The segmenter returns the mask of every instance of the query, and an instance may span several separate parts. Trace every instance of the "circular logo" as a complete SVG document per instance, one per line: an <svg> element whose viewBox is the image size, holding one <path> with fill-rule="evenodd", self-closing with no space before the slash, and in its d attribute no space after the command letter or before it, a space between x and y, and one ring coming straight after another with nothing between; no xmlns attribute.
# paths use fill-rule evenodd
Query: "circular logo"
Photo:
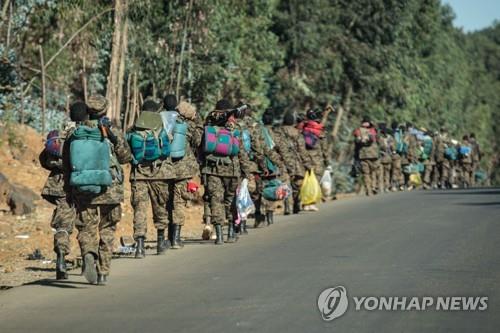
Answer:
<svg viewBox="0 0 500 333"><path fill-rule="evenodd" d="M319 295L318 300L318 307L321 314L323 320L330 321L341 316L346 312L348 305L347 290L342 286L339 286L326 289Z"/></svg>

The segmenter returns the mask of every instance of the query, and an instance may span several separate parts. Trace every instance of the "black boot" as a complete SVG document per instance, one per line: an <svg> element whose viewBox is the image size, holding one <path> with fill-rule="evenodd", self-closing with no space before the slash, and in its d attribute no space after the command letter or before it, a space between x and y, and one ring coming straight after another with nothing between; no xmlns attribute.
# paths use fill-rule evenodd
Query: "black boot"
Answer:
<svg viewBox="0 0 500 333"><path fill-rule="evenodd" d="M216 237L215 244L218 245L223 245L224 241L223 238L223 234L222 225L220 224L216 224L214 225L216 233Z"/></svg>
<svg viewBox="0 0 500 333"><path fill-rule="evenodd" d="M59 249L57 250L56 269L56 278L57 280L68 279L67 268L64 256L65 256L65 254L63 250Z"/></svg>
<svg viewBox="0 0 500 333"><path fill-rule="evenodd" d="M228 231L227 242L229 243L233 243L237 241L238 239L236 235L235 236L234 227L234 223L232 222L231 221L228 225Z"/></svg>
<svg viewBox="0 0 500 333"><path fill-rule="evenodd" d="M170 247L171 242L167 239L165 239L165 230L157 230L157 254L160 255L164 254L166 250L168 250ZM172 227L172 225L169 225L169 234L170 234Z"/></svg>
<svg viewBox="0 0 500 333"><path fill-rule="evenodd" d="M270 212L266 212L266 218L267 224L268 226L274 223L273 218L273 213L271 210Z"/></svg>
<svg viewBox="0 0 500 333"><path fill-rule="evenodd" d="M184 244L183 244L180 236L181 234L181 225L173 224L172 225L173 229L172 231L172 235L171 248L174 249L178 249L183 248Z"/></svg>
<svg viewBox="0 0 500 333"><path fill-rule="evenodd" d="M284 215L289 215L291 214L290 209L290 203L289 198L288 198L284 200Z"/></svg>
<svg viewBox="0 0 500 333"><path fill-rule="evenodd" d="M294 200L293 207L293 214L298 214L300 211L300 201L298 200Z"/></svg>
<svg viewBox="0 0 500 333"><path fill-rule="evenodd" d="M260 211L256 211L255 214L255 219L254 228L258 228L261 224L264 220L265 222L265 217Z"/></svg>
<svg viewBox="0 0 500 333"><path fill-rule="evenodd" d="M145 247L144 243L145 241L145 237L141 236L137 238L135 247L136 245L135 257L136 259L140 259L145 258Z"/></svg>
<svg viewBox="0 0 500 333"><path fill-rule="evenodd" d="M246 234L244 235L248 234L246 223L247 223L246 220L242 220L240 223L240 233L241 235Z"/></svg>

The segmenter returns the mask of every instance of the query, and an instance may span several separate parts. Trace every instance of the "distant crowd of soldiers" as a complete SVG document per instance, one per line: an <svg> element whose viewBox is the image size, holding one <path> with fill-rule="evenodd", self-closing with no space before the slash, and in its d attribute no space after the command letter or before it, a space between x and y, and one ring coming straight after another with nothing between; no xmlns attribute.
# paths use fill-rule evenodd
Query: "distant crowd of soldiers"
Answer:
<svg viewBox="0 0 500 333"><path fill-rule="evenodd" d="M427 189L467 188L475 185L476 178L480 178L479 163L481 159L481 150L474 133L464 135L460 141L451 138L446 128L442 127L439 131L434 132L423 128L417 128L410 123L401 125L394 121L389 128L386 123L373 124L369 117L364 117L361 126L353 132L355 144L355 160L352 171L353 176L362 175L366 194L370 196L374 194L390 191L396 191L411 190L418 186Z"/></svg>
<svg viewBox="0 0 500 333"><path fill-rule="evenodd" d="M302 204L299 193L306 173L321 177L329 165L327 142L321 122L322 110L309 110L301 120L292 112L285 113L280 126L276 126L275 111L268 108L258 120L251 105L241 103L234 105L226 99L219 100L206 118L202 120L194 105L183 101L179 103L175 95L166 95L161 102L146 99L132 129L128 129L125 136L113 126L107 117L108 102L103 96L95 95L88 98L86 103L79 101L70 106L70 121L64 130L50 132L40 158L41 165L51 172L42 193L44 198L56 206L51 223L55 230L54 249L57 255L56 266L56 279L68 279L65 255L70 252L70 235L76 226L83 263L82 273L90 284L107 285L117 222L121 221L124 186L123 164L131 164L131 202L134 212L133 222L136 258L144 258L147 229L147 210L150 203L157 236L157 254L164 254L167 249L180 249L184 246L181 235L187 202L192 199L199 186L195 181L199 177L204 188L204 220L213 226L215 244L233 243L242 235L247 234L247 216L239 214L236 208L236 199L243 179L248 180L248 191L255 207L253 215L255 228L274 224L274 212L282 201L285 215L296 214L302 210L317 211L316 202ZM363 170L374 169L379 160L363 153L370 145L361 134L359 154ZM380 142L378 134L373 139L373 144L378 146ZM369 187L371 174L366 173L365 180Z"/></svg>

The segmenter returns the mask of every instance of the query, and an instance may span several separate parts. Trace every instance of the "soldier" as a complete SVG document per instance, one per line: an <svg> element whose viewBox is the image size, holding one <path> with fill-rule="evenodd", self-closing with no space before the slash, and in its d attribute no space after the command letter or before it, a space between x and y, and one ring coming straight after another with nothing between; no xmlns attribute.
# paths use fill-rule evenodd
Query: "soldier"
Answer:
<svg viewBox="0 0 500 333"><path fill-rule="evenodd" d="M306 114L306 119L302 125L302 131L304 138L305 144L312 166L312 170L315 174L317 178L321 177L329 162L328 149L328 145L324 130L324 126L320 123L322 114L321 110L315 110L309 109ZM315 204L304 206L304 211L310 210L315 211L319 210Z"/></svg>
<svg viewBox="0 0 500 333"><path fill-rule="evenodd" d="M235 110L228 100L223 99L217 102L215 108L207 117L204 135L202 163L202 175L206 175L206 190L210 199L211 222L214 226L216 233L216 239L215 244L220 245L224 243L222 231L222 226L228 223L228 234L227 241L231 243L237 240L234 228L235 206L235 195L239 182L240 175L252 182L253 178L247 154L241 146L240 141L241 130L236 121Z"/></svg>
<svg viewBox="0 0 500 333"><path fill-rule="evenodd" d="M397 122L392 122L391 126L394 140L395 149L392 156L392 178L391 176L392 191L396 191L398 188L400 191L404 190L404 177L402 167L402 160L405 155L406 157L407 147L404 141L404 129L399 126Z"/></svg>
<svg viewBox="0 0 500 333"><path fill-rule="evenodd" d="M402 159L403 170L405 170L405 166L411 165L415 165L418 163L419 155L419 148L418 141L416 137L416 131L412 123L408 122L406 123L404 141L407 146L407 152L405 158ZM405 174L406 178L406 184L408 190L413 190L413 185L409 183L409 174Z"/></svg>
<svg viewBox="0 0 500 333"><path fill-rule="evenodd" d="M439 185L441 189L446 189L449 183L450 172L450 164L449 159L445 156L449 143L448 132L443 126L440 130L438 135L435 140L435 157L436 165L439 176Z"/></svg>
<svg viewBox="0 0 500 333"><path fill-rule="evenodd" d="M293 206L293 213L298 215L301 207L299 193L305 173L305 169L312 170L312 165L305 147L305 142L301 133L296 127L296 118L292 112L288 112L284 114L283 122L283 126L276 131L275 143L277 151L282 157L291 186L292 190Z"/></svg>
<svg viewBox="0 0 500 333"><path fill-rule="evenodd" d="M366 115L362 120L361 127L354 130L353 134L355 139L355 143L358 147L359 151L359 157L367 195L371 197L374 193L374 187L379 176L380 172L379 152L377 132L370 120Z"/></svg>
<svg viewBox="0 0 500 333"><path fill-rule="evenodd" d="M382 192L390 191L391 186L391 174L392 170L393 162L392 156L395 151L395 144L394 139L390 133L385 123L380 123L378 127L380 132L380 150L381 156L380 160L381 164L381 183L380 188Z"/></svg>
<svg viewBox="0 0 500 333"><path fill-rule="evenodd" d="M264 144L264 150L266 170L267 172L262 175L264 188L267 182L277 178L278 176L287 177L285 167L282 159L282 155L278 153L278 149L276 146L276 135L274 132L272 127L274 122L274 110L268 107L262 116L262 122L263 124L262 133ZM260 197L266 213L266 221L268 226L274 223L274 212L276 208L277 202L268 200L264 198L261 191Z"/></svg>
<svg viewBox="0 0 500 333"><path fill-rule="evenodd" d="M255 219L254 228L259 227L261 223L266 219L261 209L261 195L263 188L262 178L268 171L265 164L265 157L264 152L266 148L263 141L262 132L262 125L252 117L252 108L249 104L240 104L240 106L245 105L246 107L245 111L240 113L238 117L238 124L241 130L241 140L242 148L248 156L248 164L250 172L251 172L253 181L249 183L249 191L255 206L255 212L254 217ZM244 234L248 233L245 219L240 222L240 233Z"/></svg>
<svg viewBox="0 0 500 333"><path fill-rule="evenodd" d="M88 104L90 120L76 128L64 145L63 156L65 175L65 186L71 193L71 202L75 205L77 217L76 227L79 231L78 239L83 259L83 274L89 283L105 285L110 271L111 261L116 224L120 221L122 213L121 204L124 198L123 179L123 171L120 164L129 163L132 159L129 148L122 136L114 134L109 121L105 116L108 106L107 100L103 96L97 95L88 97Z"/></svg>
<svg viewBox="0 0 500 333"><path fill-rule="evenodd" d="M459 160L460 172L463 188L467 188L471 186L473 177L473 149L468 136L464 135L461 143L459 147Z"/></svg>
<svg viewBox="0 0 500 333"><path fill-rule="evenodd" d="M434 171L436 162L435 161L435 147L433 139L433 132L422 129L425 134L422 138L421 145L421 151L422 151L420 159L424 166L423 189L430 189L433 187Z"/></svg>
<svg viewBox="0 0 500 333"><path fill-rule="evenodd" d="M474 133L469 134L469 141L471 145L472 149L472 173L471 186L475 186L475 175L479 168L479 164L482 156L480 147L478 141L477 141Z"/></svg>
<svg viewBox="0 0 500 333"><path fill-rule="evenodd" d="M56 206L52 216L51 227L56 230L54 237L54 250L57 256L56 263L56 279L67 279L68 277L65 256L71 252L70 239L74 226L76 217L74 208L68 200L69 200L64 189L64 175L62 155L62 149L64 142L76 125L78 123L88 120L88 116L87 105L83 102L75 102L70 107L70 121L62 132L53 131L49 134L46 147L39 156L39 161L44 168L50 171L48 178L42 190L42 197L49 202Z"/></svg>

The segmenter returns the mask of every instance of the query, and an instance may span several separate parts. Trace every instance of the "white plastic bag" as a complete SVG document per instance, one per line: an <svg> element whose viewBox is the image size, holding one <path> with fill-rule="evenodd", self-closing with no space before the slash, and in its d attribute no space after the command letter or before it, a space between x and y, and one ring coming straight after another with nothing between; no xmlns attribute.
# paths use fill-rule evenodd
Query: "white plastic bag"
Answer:
<svg viewBox="0 0 500 333"><path fill-rule="evenodd" d="M174 111L163 111L159 113L162 119L163 125L163 126L168 135L170 136L176 123L176 120L178 116L178 113Z"/></svg>
<svg viewBox="0 0 500 333"><path fill-rule="evenodd" d="M241 220L246 220L249 214L253 213L255 211L255 207L248 189L248 179L245 178L239 187L236 200L236 204L238 215Z"/></svg>
<svg viewBox="0 0 500 333"><path fill-rule="evenodd" d="M324 172L320 180L320 184L322 191L324 197L328 197L330 196L332 191L333 181L331 175L331 169L329 166Z"/></svg>

